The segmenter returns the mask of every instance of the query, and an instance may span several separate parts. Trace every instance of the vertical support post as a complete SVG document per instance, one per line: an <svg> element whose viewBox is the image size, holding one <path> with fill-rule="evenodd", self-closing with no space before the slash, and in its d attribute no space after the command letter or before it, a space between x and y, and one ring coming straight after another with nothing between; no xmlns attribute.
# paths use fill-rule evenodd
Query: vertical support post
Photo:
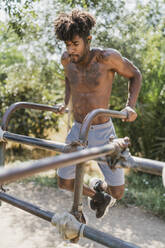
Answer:
<svg viewBox="0 0 165 248"><path fill-rule="evenodd" d="M74 187L74 199L73 204L72 211L71 211L80 222L85 221L83 220L82 211L82 201L83 187L84 171L84 165L85 164L81 163L76 166L76 171Z"/></svg>
<svg viewBox="0 0 165 248"><path fill-rule="evenodd" d="M78 208L81 204L82 200L83 186L84 172L84 168L83 163L81 163L77 165L76 168L76 174L75 181L74 190L75 194L74 195L74 206L77 210Z"/></svg>
<svg viewBox="0 0 165 248"><path fill-rule="evenodd" d="M0 142L0 167L4 165L5 163L5 152L6 146L5 142Z"/></svg>
<svg viewBox="0 0 165 248"><path fill-rule="evenodd" d="M162 171L162 179L164 187L165 187L165 166Z"/></svg>
<svg viewBox="0 0 165 248"><path fill-rule="evenodd" d="M0 142L0 169L3 165L4 167L5 161L5 152L6 144L4 142ZM2 188L1 184L0 186L0 190ZM1 200L0 202L0 207L1 205Z"/></svg>
<svg viewBox="0 0 165 248"><path fill-rule="evenodd" d="M3 136L4 132L1 128L0 126L0 169L3 165L4 167L5 161L5 155L6 143L4 141ZM0 190L4 189L3 188L1 184L0 186ZM1 205L1 200L0 202L0 207Z"/></svg>

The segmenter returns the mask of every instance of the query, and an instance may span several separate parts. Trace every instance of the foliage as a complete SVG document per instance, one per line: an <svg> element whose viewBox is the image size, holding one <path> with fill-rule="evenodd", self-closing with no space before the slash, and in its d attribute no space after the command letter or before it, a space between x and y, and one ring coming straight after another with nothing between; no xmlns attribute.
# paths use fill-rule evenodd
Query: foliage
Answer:
<svg viewBox="0 0 165 248"><path fill-rule="evenodd" d="M165 45L165 24L163 16L163 1L153 1L151 0L144 4L139 1L136 2L136 8L132 11L127 11L125 1L111 1L107 0L103 1L79 1L79 2L72 0L73 1L68 1L72 7L81 7L86 8L96 16L97 23L93 33L93 44L97 47L109 48L111 47L120 51L123 56L131 60L140 70L143 76L143 84L137 104L136 110L138 114L138 119L133 123L123 123L119 120L114 120L118 136L129 136L132 144L131 148L131 152L136 155L159 160L165 160L165 146L165 126L164 103L165 105L164 73L165 61L164 57ZM112 95L110 101L111 109L122 110L127 97L127 80L117 75L113 86ZM94 3L95 9L91 8Z"/></svg>
<svg viewBox="0 0 165 248"><path fill-rule="evenodd" d="M0 56L0 106L1 110L0 115L0 121L8 106L15 102L22 101L41 103L50 105L54 105L60 101L61 102L63 87L63 83L60 82L63 78L61 71L56 61L50 60L44 56L45 51L38 56L31 51L26 56L24 52L29 49L26 44L16 38L17 34L10 29L7 29L3 23L0 23L0 37L1 41ZM38 137L45 137L45 130L53 127L58 130L57 119L58 121L58 116L49 112L44 112L33 110L27 110L21 109L12 115L12 119L8 128L14 132L27 135L32 134Z"/></svg>
<svg viewBox="0 0 165 248"><path fill-rule="evenodd" d="M141 207L152 213L165 219L165 191L162 182L162 178L158 176L147 174L140 172L133 172L133 171L127 175L126 178L126 188L124 197L121 201L121 203L127 206L132 205L140 206Z"/></svg>
<svg viewBox="0 0 165 248"><path fill-rule="evenodd" d="M18 67L14 66L14 72L10 71L7 79L4 84L0 84L0 96L1 116L6 109L6 107L11 105L12 103L20 101L40 103L51 105L53 105L61 99L61 87L60 82L56 82L56 84L50 84L53 80L52 69L44 65L41 71L37 73L36 68L27 70L27 68L18 65ZM53 123L54 128L58 128L57 122L58 116L50 112L46 112L26 109L22 109L15 112L12 116L9 127L13 132L22 134L27 135L32 134L38 137L45 137L45 133L44 130L51 128ZM23 73L24 74L23 78L19 75ZM52 91L52 95L48 92ZM33 70L36 70L34 75ZM17 75L14 73L17 72Z"/></svg>
<svg viewBox="0 0 165 248"><path fill-rule="evenodd" d="M150 29L144 36L146 44L142 51L141 63L143 66L141 70L143 74L143 83L137 107L138 117L137 121L135 123L125 124L121 126L118 121L118 123L121 127L119 133L120 131L121 136L126 135L130 136L132 143L132 149L133 153L139 155L154 159L160 160L164 160L165 146L164 141L165 127L163 123L165 123L164 106L165 108L165 99L164 76L165 76L164 69L165 64L164 55L165 44L164 42L165 40L162 33L160 29L154 34Z"/></svg>
<svg viewBox="0 0 165 248"><path fill-rule="evenodd" d="M112 47L118 50L126 57L132 61L141 70L143 77L143 84L137 104L138 119L133 123L123 123L120 121L115 121L118 136L129 136L131 140L132 145L131 149L132 153L138 155L154 159L163 160L165 159L165 147L164 143L165 135L165 124L164 106L165 102L164 75L164 71L165 61L164 57L165 45L165 25L163 21L163 13L161 10L161 2L155 2L151 1L145 6L138 4L136 10L136 14L129 12L123 11L124 3L120 0L119 10L115 11L116 15L114 15L111 0L108 5L106 2L100 3L101 9L97 8L97 18L98 18L112 12L111 20L103 17L96 29L99 34L96 38L96 44L105 47ZM112 110L113 109L121 110L126 102L127 90L126 80L119 76L117 76L113 86L112 96L110 102ZM106 4L106 9L102 6Z"/></svg>
<svg viewBox="0 0 165 248"><path fill-rule="evenodd" d="M63 78L63 72L60 65L60 54L64 47L61 42L58 43L54 37L53 26L53 21L58 13L62 11L69 11L73 8L83 8L91 12L96 18L97 24L93 32L93 46L105 48L113 47L121 52L121 54L131 60L141 70L143 77L143 83L136 110L138 114L138 119L133 123L123 123L119 120L115 120L115 124L118 136L129 136L132 144L131 151L133 154L154 159L164 160L165 148L165 122L164 107L165 101L164 74L165 58L164 60L165 44L165 24L163 16L163 8L164 4L162 0L149 0L144 3L141 1L136 1L134 9L132 11L124 0L107 0L103 1L91 0L74 0L60 1L54 0L46 1L42 0L38 1L10 1L6 0L3 5L8 15L6 22L7 30L3 27L0 37L6 47L0 51L0 83L2 100L1 105L3 110L15 100L23 99L52 104L57 100L62 100L63 96L63 85L60 90L60 82ZM112 96L110 101L111 109L121 110L124 106L127 96L127 80L117 75L113 87ZM46 128L53 126L54 122L46 124ZM37 127L29 132L37 132L39 127ZM30 115L26 112L27 116L26 123ZM60 95L57 95L56 86ZM32 121L36 122L35 115ZM42 116L43 124L45 120ZM43 133L42 127L40 133Z"/></svg>
<svg viewBox="0 0 165 248"><path fill-rule="evenodd" d="M1 115L3 114L6 109L6 107L11 105L12 103L20 101L29 102L41 103L50 105L54 105L57 99L58 103L58 98L61 99L61 89L60 82L56 82L56 84L51 84L54 79L53 71L50 65L43 65L40 72L35 68L28 69L23 65L14 65L14 72L11 68L9 74L8 72L8 77L5 82L0 84L0 105L2 110ZM15 112L12 116L9 127L13 132L27 135L31 134L35 134L36 137L44 137L45 135L44 130L48 129L52 127L52 122L56 129L58 128L57 124L58 116L50 112L46 112L26 109L22 109ZM51 90L52 94L49 93ZM21 75L25 75L22 77Z"/></svg>

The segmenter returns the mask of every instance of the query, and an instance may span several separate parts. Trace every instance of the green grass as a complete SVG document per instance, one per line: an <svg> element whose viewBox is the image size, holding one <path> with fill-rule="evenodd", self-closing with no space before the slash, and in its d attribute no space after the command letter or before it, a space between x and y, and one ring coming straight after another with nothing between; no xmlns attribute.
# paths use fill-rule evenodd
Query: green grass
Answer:
<svg viewBox="0 0 165 248"><path fill-rule="evenodd" d="M148 174L140 172L135 172L131 171L129 175L126 175L126 185L125 194L123 198L120 202L125 205L134 205L139 206L151 213L165 219L165 189L163 186L162 181L162 177Z"/></svg>
<svg viewBox="0 0 165 248"><path fill-rule="evenodd" d="M57 179L56 175L55 177L50 176L52 177L48 176L34 176L24 179L23 179L20 181L24 183L33 182L35 185L39 185L48 187L52 187L57 188Z"/></svg>

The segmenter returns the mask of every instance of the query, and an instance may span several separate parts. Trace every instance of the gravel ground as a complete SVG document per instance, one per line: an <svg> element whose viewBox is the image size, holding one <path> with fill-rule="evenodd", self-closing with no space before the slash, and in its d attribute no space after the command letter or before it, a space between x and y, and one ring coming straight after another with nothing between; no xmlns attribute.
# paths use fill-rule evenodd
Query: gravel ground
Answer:
<svg viewBox="0 0 165 248"><path fill-rule="evenodd" d="M3 202L0 208L0 248L60 248L65 247L72 248L70 247L79 248L83 247L88 248L101 248L103 246L87 239L83 238L76 244L61 240L56 228L54 227L48 222L23 211ZM88 224L93 227L126 241L133 243L143 248L165 248L165 222L162 220L144 211L137 207L132 206L130 207L116 206L110 209L107 215L101 220L96 219L94 213L90 211L87 205L87 198L83 199L84 212L88 218ZM25 184L23 183L16 184L16 183L11 184L9 194L21 199L37 205L45 210L48 210L54 212L61 212L65 210L70 210L72 202L72 193L57 189L39 186L35 186L33 182L30 182Z"/></svg>

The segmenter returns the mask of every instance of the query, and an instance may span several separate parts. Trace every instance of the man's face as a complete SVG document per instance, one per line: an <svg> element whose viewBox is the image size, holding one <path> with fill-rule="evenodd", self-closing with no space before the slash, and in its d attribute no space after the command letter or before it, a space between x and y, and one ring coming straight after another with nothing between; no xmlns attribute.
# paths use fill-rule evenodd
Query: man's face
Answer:
<svg viewBox="0 0 165 248"><path fill-rule="evenodd" d="M88 44L84 41L85 40L78 35L75 35L73 39L74 40L68 41L65 42L67 51L70 57L71 62L73 63L77 63L82 62L86 55L89 48Z"/></svg>

